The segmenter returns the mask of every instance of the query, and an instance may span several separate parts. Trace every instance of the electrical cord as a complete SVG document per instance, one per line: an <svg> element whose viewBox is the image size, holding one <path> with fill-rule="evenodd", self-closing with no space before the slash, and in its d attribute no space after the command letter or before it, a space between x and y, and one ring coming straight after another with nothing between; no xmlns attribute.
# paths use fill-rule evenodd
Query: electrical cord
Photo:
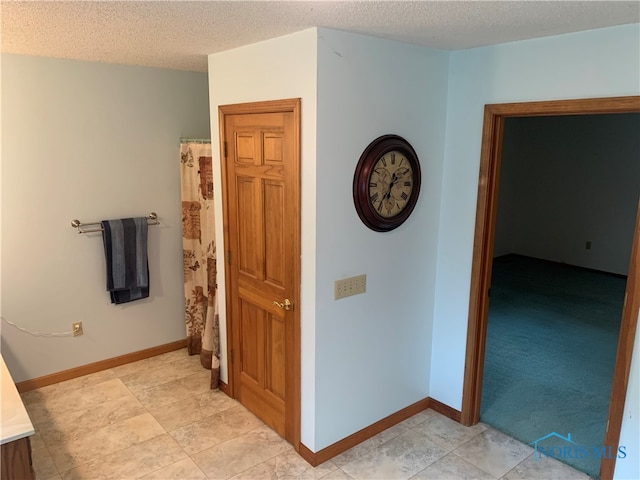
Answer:
<svg viewBox="0 0 640 480"><path fill-rule="evenodd" d="M74 335L73 331L68 332L56 333L51 333L33 332L19 326L0 315L0 318L5 322L18 330L33 336L40 337L65 337Z"/></svg>

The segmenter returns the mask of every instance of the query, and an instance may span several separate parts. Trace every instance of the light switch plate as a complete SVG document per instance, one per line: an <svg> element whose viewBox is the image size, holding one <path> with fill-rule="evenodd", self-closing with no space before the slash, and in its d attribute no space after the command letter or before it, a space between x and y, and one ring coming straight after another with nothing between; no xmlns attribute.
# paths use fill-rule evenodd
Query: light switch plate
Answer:
<svg viewBox="0 0 640 480"><path fill-rule="evenodd" d="M340 299L354 295L365 293L366 289L366 274L356 276L334 281L334 300Z"/></svg>

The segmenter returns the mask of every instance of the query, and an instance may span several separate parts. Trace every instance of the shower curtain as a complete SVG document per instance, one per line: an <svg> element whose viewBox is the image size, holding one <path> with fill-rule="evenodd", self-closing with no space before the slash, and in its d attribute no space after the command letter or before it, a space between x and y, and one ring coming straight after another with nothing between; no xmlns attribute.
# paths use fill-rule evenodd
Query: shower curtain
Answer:
<svg viewBox="0 0 640 480"><path fill-rule="evenodd" d="M181 139L180 155L182 214L183 260L185 305L185 317L188 353L192 355L199 354L202 366L211 370L211 388L217 388L219 379L219 329L217 305L216 264L216 250L214 232L213 187L211 147L210 141Z"/></svg>

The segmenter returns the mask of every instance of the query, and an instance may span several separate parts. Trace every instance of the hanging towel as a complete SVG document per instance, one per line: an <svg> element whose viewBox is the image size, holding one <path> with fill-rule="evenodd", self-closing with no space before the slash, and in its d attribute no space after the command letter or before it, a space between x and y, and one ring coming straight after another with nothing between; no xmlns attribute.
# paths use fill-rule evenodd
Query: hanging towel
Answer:
<svg viewBox="0 0 640 480"><path fill-rule="evenodd" d="M149 297L149 277L147 247L147 241L148 223L145 217L101 221L106 264L107 289L110 293L111 303L119 304Z"/></svg>

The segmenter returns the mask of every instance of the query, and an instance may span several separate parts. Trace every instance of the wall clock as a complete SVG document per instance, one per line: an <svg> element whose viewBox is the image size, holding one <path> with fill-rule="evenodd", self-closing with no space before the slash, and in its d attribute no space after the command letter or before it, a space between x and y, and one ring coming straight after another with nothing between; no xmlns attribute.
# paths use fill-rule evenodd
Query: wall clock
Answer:
<svg viewBox="0 0 640 480"><path fill-rule="evenodd" d="M370 143L363 152L356 167L353 183L353 197L356 210L363 223L372 230L381 232L393 230L406 221L415 207L419 194L421 179L421 173L418 157L412 146L402 137L395 135L383 135Z"/></svg>

